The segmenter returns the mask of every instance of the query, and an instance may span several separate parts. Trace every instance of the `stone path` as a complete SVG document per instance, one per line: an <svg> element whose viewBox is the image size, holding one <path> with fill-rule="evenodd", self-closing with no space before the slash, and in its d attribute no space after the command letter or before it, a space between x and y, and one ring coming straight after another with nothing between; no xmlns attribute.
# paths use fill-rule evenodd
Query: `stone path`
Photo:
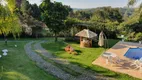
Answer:
<svg viewBox="0 0 142 80"><path fill-rule="evenodd" d="M112 78L108 78L97 74L92 71L85 70L85 69L76 65L70 63L68 60L56 57L57 56L54 56L46 50L41 46L41 43L43 43L46 41L39 41L41 42L36 42L34 45L34 50L32 50L31 45L32 44L35 42L32 42L28 43L25 47L25 49L30 58L37 63L38 66L46 71L59 78L63 80L68 80L66 79L73 80L111 80L109 79L113 80ZM40 53L43 56L52 61L58 64L62 65L68 69L80 74L79 76L74 76L67 72L62 69L56 65L51 63L51 62L46 61L43 59L41 59L43 58L36 53Z"/></svg>
<svg viewBox="0 0 142 80"><path fill-rule="evenodd" d="M63 80L74 79L75 79L73 76L63 71L59 68L44 60L36 53L32 50L31 45L31 44L35 42L31 42L25 45L25 49L27 54L32 60L36 62L37 66L52 74L57 77Z"/></svg>

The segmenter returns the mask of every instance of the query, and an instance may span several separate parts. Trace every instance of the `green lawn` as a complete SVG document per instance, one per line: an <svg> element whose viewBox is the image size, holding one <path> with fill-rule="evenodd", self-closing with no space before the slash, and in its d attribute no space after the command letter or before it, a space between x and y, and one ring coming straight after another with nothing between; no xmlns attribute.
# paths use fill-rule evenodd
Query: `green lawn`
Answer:
<svg viewBox="0 0 142 80"><path fill-rule="evenodd" d="M76 64L85 68L87 69L85 70L94 70L96 72L105 76L111 77L115 78L119 80L137 80L137 79L132 77L125 74L122 74L111 71L107 69L101 68L103 67L96 66L91 64L92 62L93 61L101 55L104 50L105 49L100 47L90 48L81 48L80 49L79 44L71 42L67 43L65 43L62 41L58 42L48 42L41 45L50 52L57 56L59 56L59 57L67 59L72 63ZM68 53L64 51L64 47L68 44L69 44L80 54L78 55L68 54ZM112 47L116 42L117 44L118 40L109 40L109 47Z"/></svg>
<svg viewBox="0 0 142 80"><path fill-rule="evenodd" d="M35 62L31 61L26 54L24 50L24 44L25 46L26 42L8 42L8 46L6 46L5 47L4 42L0 42L0 50L5 49L5 48L9 50L8 55L4 57L0 58L0 80L58 80L55 77L50 75L36 66ZM13 44L17 44L18 46L17 48L13 46L15 45ZM2 52L0 53L1 55L2 53Z"/></svg>

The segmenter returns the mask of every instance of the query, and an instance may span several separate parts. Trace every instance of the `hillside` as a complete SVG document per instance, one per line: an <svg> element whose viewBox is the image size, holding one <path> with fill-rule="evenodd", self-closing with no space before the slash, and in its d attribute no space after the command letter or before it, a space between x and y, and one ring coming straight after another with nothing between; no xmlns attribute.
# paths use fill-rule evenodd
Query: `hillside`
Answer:
<svg viewBox="0 0 142 80"><path fill-rule="evenodd" d="M119 8L120 13L124 16L124 15L126 12L128 16L132 15L134 11L134 8L129 8L125 7L123 8ZM77 8L73 8L73 11L81 11L94 13L97 9L101 9L105 7L99 7L97 8L89 8L85 9Z"/></svg>

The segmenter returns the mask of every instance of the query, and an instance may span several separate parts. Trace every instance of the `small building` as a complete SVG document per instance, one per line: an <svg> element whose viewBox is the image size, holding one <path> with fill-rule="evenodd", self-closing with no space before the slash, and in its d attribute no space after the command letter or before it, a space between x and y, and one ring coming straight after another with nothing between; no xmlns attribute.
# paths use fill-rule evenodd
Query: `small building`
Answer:
<svg viewBox="0 0 142 80"><path fill-rule="evenodd" d="M97 35L97 34L93 32L88 29L85 29L81 31L76 34L75 36L79 36L80 38L80 47L92 47L92 39L98 36Z"/></svg>

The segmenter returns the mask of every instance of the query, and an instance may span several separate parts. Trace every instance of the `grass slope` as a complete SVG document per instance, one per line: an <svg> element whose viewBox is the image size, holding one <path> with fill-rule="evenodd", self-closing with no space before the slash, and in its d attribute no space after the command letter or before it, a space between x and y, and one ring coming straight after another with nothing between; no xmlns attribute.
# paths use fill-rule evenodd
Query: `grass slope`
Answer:
<svg viewBox="0 0 142 80"><path fill-rule="evenodd" d="M101 55L104 50L104 49L100 47L90 48L80 48L79 44L73 43L68 43L79 53L81 54L77 55L69 54L68 53L64 51L64 47L68 45L67 44L63 42L59 41L61 42L58 42L54 43L56 42L45 43L41 45L50 52L57 56L62 57L60 58L64 58L75 64L80 65L82 67L86 68L86 70L93 70L98 73L102 74L102 75L115 78L119 80L136 80L136 78L134 78L125 74L123 74L117 73L101 67L97 66L95 66L91 64L92 62L93 61ZM112 47L116 42L117 44L118 40L109 40L109 47Z"/></svg>
<svg viewBox="0 0 142 80"><path fill-rule="evenodd" d="M8 55L4 57L0 58L0 80L57 80L57 79L50 75L44 72L44 71L37 67L35 63L29 59L27 55L26 56L24 49L24 44L25 46L26 42L9 42L7 47L6 45L5 47L4 42L0 42L0 50L5 49L5 48L9 50ZM18 46L19 47L14 47L14 44L17 44ZM0 53L1 55L2 53L2 52Z"/></svg>

